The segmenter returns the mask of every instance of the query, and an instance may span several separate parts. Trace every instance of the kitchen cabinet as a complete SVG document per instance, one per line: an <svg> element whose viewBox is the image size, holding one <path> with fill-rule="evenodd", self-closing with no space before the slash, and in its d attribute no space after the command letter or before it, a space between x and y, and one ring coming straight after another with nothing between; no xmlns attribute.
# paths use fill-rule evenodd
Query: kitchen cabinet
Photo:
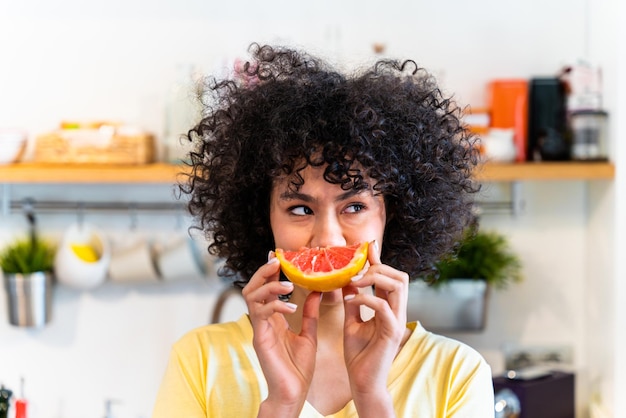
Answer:
<svg viewBox="0 0 626 418"><path fill-rule="evenodd" d="M0 166L0 184L41 183L120 183L124 184L157 183L173 183L180 174L187 171L188 167L162 163L142 165L67 165L28 163L19 163L10 165ZM530 180L610 180L614 178L615 168L611 162L531 162L527 163L486 163L477 170L477 176L481 181L496 182L512 182Z"/></svg>

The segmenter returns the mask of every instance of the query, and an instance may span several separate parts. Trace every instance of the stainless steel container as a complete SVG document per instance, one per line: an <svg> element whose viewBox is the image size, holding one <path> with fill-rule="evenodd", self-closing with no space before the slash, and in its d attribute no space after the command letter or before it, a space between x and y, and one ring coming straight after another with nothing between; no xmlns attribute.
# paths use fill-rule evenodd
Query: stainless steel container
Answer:
<svg viewBox="0 0 626 418"><path fill-rule="evenodd" d="M485 280L463 279L451 279L435 288L420 280L410 283L409 288L407 315L407 321L419 321L427 330L442 333L450 332L477 331L483 330L486 324L487 302L489 288Z"/></svg>
<svg viewBox="0 0 626 418"><path fill-rule="evenodd" d="M10 324L22 327L41 327L47 324L51 320L52 292L53 288L52 275L46 272L37 272L29 274L4 274L4 281L8 302L8 311Z"/></svg>
<svg viewBox="0 0 626 418"><path fill-rule="evenodd" d="M579 110L571 113L570 121L572 132L571 156L573 160L604 161L608 159L607 148L607 123L608 113L601 110Z"/></svg>

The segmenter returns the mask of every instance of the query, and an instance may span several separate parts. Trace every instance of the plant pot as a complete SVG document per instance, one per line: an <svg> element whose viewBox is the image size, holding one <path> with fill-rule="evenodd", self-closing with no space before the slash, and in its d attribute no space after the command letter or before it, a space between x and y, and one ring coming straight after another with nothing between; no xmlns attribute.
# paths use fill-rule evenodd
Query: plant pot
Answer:
<svg viewBox="0 0 626 418"><path fill-rule="evenodd" d="M433 287L422 281L413 282L409 284L408 321L419 321L427 330L436 332L455 331L479 331L484 329L485 324L488 292L489 288L484 280L461 279L454 279Z"/></svg>
<svg viewBox="0 0 626 418"><path fill-rule="evenodd" d="M7 294L9 319L11 325L22 327L41 327L47 324L51 320L52 291L53 287L52 278L52 274L48 272L35 272L28 274L4 274L4 283Z"/></svg>

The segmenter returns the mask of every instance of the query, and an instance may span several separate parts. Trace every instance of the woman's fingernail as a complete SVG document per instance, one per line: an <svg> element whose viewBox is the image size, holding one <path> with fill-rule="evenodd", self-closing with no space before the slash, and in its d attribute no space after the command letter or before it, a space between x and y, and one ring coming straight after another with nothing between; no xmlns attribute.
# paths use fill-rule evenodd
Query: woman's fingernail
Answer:
<svg viewBox="0 0 626 418"><path fill-rule="evenodd" d="M287 302L285 302L285 304L288 308L292 310L296 310L297 309L297 305L293 303Z"/></svg>
<svg viewBox="0 0 626 418"><path fill-rule="evenodd" d="M274 251L271 250L268 252L267 259L269 261L274 258L275 258L274 255Z"/></svg>
<svg viewBox="0 0 626 418"><path fill-rule="evenodd" d="M355 282L363 278L363 274L362 273L358 273L358 274L353 277L352 277L351 281L354 282Z"/></svg>
<svg viewBox="0 0 626 418"><path fill-rule="evenodd" d="M275 258L270 258L267 262L267 264L274 264L279 262L278 258L277 258L273 257Z"/></svg>
<svg viewBox="0 0 626 418"><path fill-rule="evenodd" d="M349 294L345 296L344 297L344 301L348 301L353 299L357 296L354 294Z"/></svg>
<svg viewBox="0 0 626 418"><path fill-rule="evenodd" d="M293 283L292 282L281 280L283 281L279 281L280 285L282 285L282 286L290 288L293 287Z"/></svg>
<svg viewBox="0 0 626 418"><path fill-rule="evenodd" d="M377 254L379 254L379 252L380 248L377 240L374 240L373 243L372 243Z"/></svg>

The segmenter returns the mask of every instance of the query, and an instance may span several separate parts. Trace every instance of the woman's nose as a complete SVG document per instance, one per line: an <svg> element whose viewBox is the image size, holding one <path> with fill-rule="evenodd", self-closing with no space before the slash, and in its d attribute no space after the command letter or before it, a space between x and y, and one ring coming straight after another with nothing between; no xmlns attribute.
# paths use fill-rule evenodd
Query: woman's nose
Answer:
<svg viewBox="0 0 626 418"><path fill-rule="evenodd" d="M311 247L338 246L346 245L346 241L343 233L343 229L339 221L335 215L326 215L317 217L311 241Z"/></svg>

